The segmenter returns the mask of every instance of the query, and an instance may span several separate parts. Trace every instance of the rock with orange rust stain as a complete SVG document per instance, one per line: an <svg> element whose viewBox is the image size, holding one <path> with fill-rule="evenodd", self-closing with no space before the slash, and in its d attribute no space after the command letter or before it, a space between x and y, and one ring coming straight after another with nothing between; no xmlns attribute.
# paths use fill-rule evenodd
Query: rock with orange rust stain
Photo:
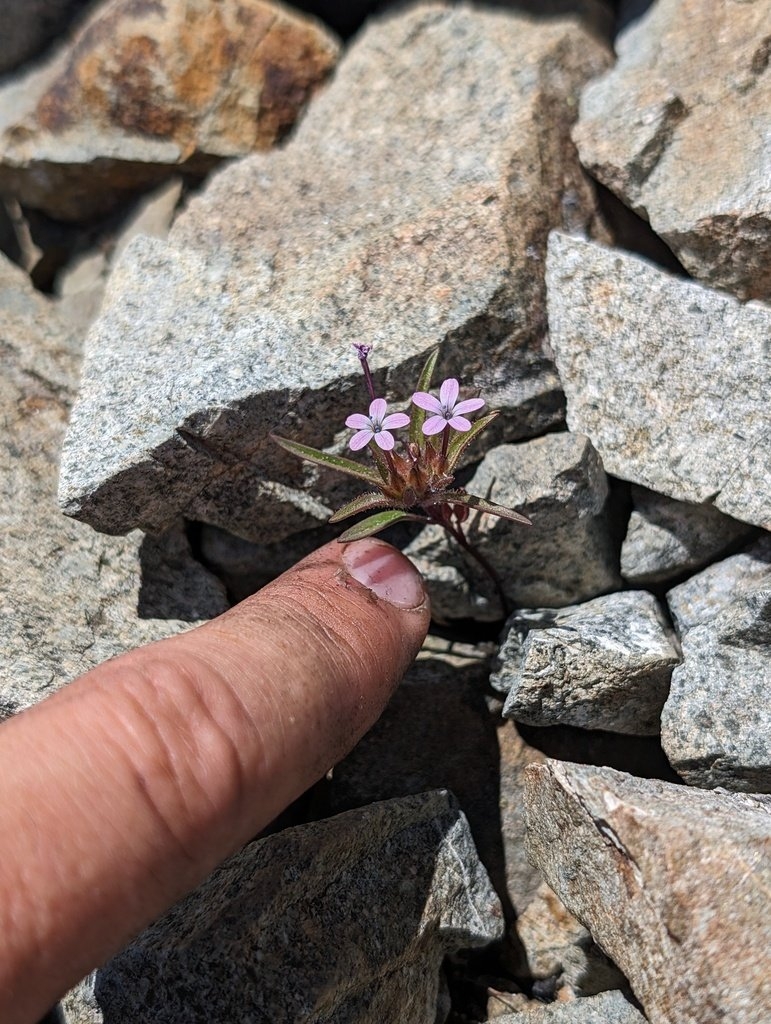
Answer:
<svg viewBox="0 0 771 1024"><path fill-rule="evenodd" d="M289 130L309 97L335 66L339 43L317 23L261 0L117 0L100 8L72 42L45 67L0 90L0 191L60 219L75 220L98 214L119 203L127 193L152 186L180 167L194 174L203 174L220 160L271 147Z"/></svg>

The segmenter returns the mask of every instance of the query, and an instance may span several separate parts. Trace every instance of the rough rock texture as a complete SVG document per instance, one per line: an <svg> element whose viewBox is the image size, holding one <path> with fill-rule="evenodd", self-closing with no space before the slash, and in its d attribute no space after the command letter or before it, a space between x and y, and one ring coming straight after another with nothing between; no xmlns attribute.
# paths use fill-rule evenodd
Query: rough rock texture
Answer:
<svg viewBox="0 0 771 1024"><path fill-rule="evenodd" d="M283 1021L425 1024L435 1019L441 961L446 954L485 945L502 937L503 923L500 906L476 854L466 820L449 794L439 791L382 803L329 819L289 829L246 847L98 973L96 998L109 1024L178 1024L183 1020L240 1024Z"/></svg>
<svg viewBox="0 0 771 1024"><path fill-rule="evenodd" d="M599 992L627 987L625 978L617 968L593 942L588 931L565 907L550 887L542 882L535 896L517 919L516 927L517 937L522 946L523 966L516 976L528 976L535 980L537 991L547 991L560 1001L593 995Z"/></svg>
<svg viewBox="0 0 771 1024"><path fill-rule="evenodd" d="M22 65L24 61L34 56L62 30L74 16L86 7L88 0L25 0L22 4L15 0L0 0L0 22L2 29L0 40L0 75L4 75Z"/></svg>
<svg viewBox="0 0 771 1024"><path fill-rule="evenodd" d="M593 175L649 220L655 232L665 240L691 274L702 281L745 298L771 298L771 113L771 77L767 72L771 42L768 5L763 1L738 3L733 0L715 0L706 5L680 0L659 0L617 39L618 64L583 91L575 137L583 163Z"/></svg>
<svg viewBox="0 0 771 1024"><path fill-rule="evenodd" d="M489 515L478 515L467 530L469 538L500 575L507 598L515 605L557 607L579 602L620 586L617 551L610 534L607 511L608 485L599 457L584 435L555 433L518 445L503 445L489 450L466 486L468 491L515 509L533 520L531 528ZM405 549L427 578L436 619L471 618L496 620L504 615L488 577L439 527L429 526Z"/></svg>
<svg viewBox="0 0 771 1024"><path fill-rule="evenodd" d="M500 721L500 708L484 696L488 661L467 659L465 666L446 662L435 655L413 665L378 722L348 757L335 767L330 788L331 810L337 811L388 798L418 792L440 786L452 790L468 819L479 854L503 902L507 917L522 911L537 890L541 878L525 857L523 844L522 773L527 764L544 758L521 739L512 724Z"/></svg>
<svg viewBox="0 0 771 1024"><path fill-rule="evenodd" d="M223 587L192 558L185 537L175 529L160 538L143 538L138 532L121 539L107 538L61 515L55 500L58 453L77 371L77 339L50 303L32 289L24 273L0 257L0 424L0 565L0 719L30 705L80 673L125 650L186 628L187 621L214 616L228 607Z"/></svg>
<svg viewBox="0 0 771 1024"><path fill-rule="evenodd" d="M721 786L731 790L771 792L771 705L768 699L768 687L771 680L771 581L767 577L764 588L735 597L726 609L705 623L689 629L682 639L683 664L673 672L671 688L661 719L662 745L672 766L690 784L710 788Z"/></svg>
<svg viewBox="0 0 771 1024"><path fill-rule="evenodd" d="M671 674L680 659L656 598L643 590L606 595L570 608L516 611L507 624L507 632L494 665L491 684L507 694L503 715L528 724L537 726L566 725L640 735L658 734L661 711L668 694Z"/></svg>
<svg viewBox="0 0 771 1024"><path fill-rule="evenodd" d="M529 852L552 888L625 973L651 1024L713 1024L718 1020L765 1024L771 1014L771 979L766 969L771 933L771 806L768 801L739 794L712 793L630 776L608 769L552 762L527 769L526 805Z"/></svg>
<svg viewBox="0 0 771 1024"><path fill-rule="evenodd" d="M624 995L621 991L609 991L587 998L582 998L568 1003L556 1003L530 1007L520 1012L497 1017L489 1024L646 1024L645 1017Z"/></svg>
<svg viewBox="0 0 771 1024"><path fill-rule="evenodd" d="M714 564L668 592L666 601L678 632L682 637L691 627L708 622L726 610L735 602L743 599L755 590L771 588L771 537L764 533L759 540L742 552Z"/></svg>
<svg viewBox="0 0 771 1024"><path fill-rule="evenodd" d="M759 304L743 305L736 300L667 274L635 257L553 232L548 246L547 277L550 335L567 400L569 429L587 434L599 452L608 473L639 483L676 499L699 504L708 501L739 520L771 529L771 434L768 430L768 395L771 384L771 360L768 355L771 310Z"/></svg>
<svg viewBox="0 0 771 1024"><path fill-rule="evenodd" d="M719 557L728 548L750 534L752 528L723 514L711 504L694 505L676 501L641 487L632 486L633 507L621 553L621 573L627 582L636 585L661 583L698 569Z"/></svg>
<svg viewBox="0 0 771 1024"><path fill-rule="evenodd" d="M130 193L160 182L178 166L194 173L205 172L219 160L271 147L294 122L307 99L337 62L338 43L319 25L276 4L254 0L117 0L97 7L72 42L44 66L0 89L0 192L62 220L84 219L115 206Z"/></svg>
<svg viewBox="0 0 771 1024"><path fill-rule="evenodd" d="M344 418L367 400L351 342L372 342L376 385L396 402L407 401L428 349L443 344L438 376L456 376L484 388L489 405L504 409L499 436L511 439L535 434L562 420L562 399L554 367L546 352L542 262L548 228L559 223L593 231L593 201L567 136L577 88L608 61L606 51L574 18L538 22L510 14L427 4L370 26L352 45L328 89L317 97L286 148L245 159L219 173L174 225L168 245L136 240L113 276L102 315L90 335L81 390L64 455L61 497L66 512L111 533L142 524L159 527L180 512L264 544L320 524L341 492L341 477L312 470L268 442L272 430L321 447L345 444ZM85 463L85 449L102 455Z"/></svg>

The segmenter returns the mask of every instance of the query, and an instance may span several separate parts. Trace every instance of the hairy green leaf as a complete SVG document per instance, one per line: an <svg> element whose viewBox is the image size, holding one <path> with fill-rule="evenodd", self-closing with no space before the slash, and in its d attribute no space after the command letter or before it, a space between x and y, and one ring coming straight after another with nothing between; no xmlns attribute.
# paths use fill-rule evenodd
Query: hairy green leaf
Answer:
<svg viewBox="0 0 771 1024"><path fill-rule="evenodd" d="M348 475L364 480L372 485L379 486L381 482L381 478L375 470L349 459L324 452L271 433L270 436L280 447L304 460L323 466L335 469Z"/></svg>
<svg viewBox="0 0 771 1024"><path fill-rule="evenodd" d="M348 529L337 540L343 543L368 537L378 533L389 526L401 521L409 521L428 522L425 517L419 516L400 510L388 510L370 516Z"/></svg>
<svg viewBox="0 0 771 1024"><path fill-rule="evenodd" d="M448 447L446 464L448 473L453 473L458 461L466 449L487 426L499 415L498 411L492 411L473 423L471 430L464 433L458 432L451 441Z"/></svg>
<svg viewBox="0 0 771 1024"><path fill-rule="evenodd" d="M380 492L369 492L359 496L348 503L335 512L329 519L330 523L338 522L360 512L369 511L378 508L389 508L392 504L391 500L387 498Z"/></svg>
<svg viewBox="0 0 771 1024"><path fill-rule="evenodd" d="M422 369L415 391L428 391L438 357L439 351L438 345L429 354ZM413 406L410 413L411 418L409 438L410 442L419 445L423 438L422 427L426 417L426 411L417 406Z"/></svg>
<svg viewBox="0 0 771 1024"><path fill-rule="evenodd" d="M478 511L521 523L529 526L533 523L526 517L511 509L486 499L460 491L448 491L434 495L429 501L422 502L424 504L458 504L467 506Z"/></svg>

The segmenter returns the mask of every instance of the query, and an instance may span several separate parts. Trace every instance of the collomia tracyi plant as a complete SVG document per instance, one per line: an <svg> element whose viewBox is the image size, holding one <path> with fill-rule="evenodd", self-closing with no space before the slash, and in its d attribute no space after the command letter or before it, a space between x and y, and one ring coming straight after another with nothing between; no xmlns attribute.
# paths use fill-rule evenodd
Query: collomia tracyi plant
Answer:
<svg viewBox="0 0 771 1024"><path fill-rule="evenodd" d="M439 524L481 565L494 582L504 609L506 604L501 581L495 569L468 539L463 528L471 510L531 525L530 520L511 509L452 486L458 462L467 448L498 415L494 410L472 423L466 416L481 409L486 403L479 397L459 401L460 385L453 377L442 382L438 398L428 392L438 354L438 348L427 358L411 401L410 413L389 413L386 399L377 396L368 358L372 346L356 345L370 398L368 413L354 413L346 418L346 426L355 431L348 444L352 451L367 449L374 465L370 466L274 435L273 439L285 450L309 462L334 469L364 481L374 488L349 502L329 517L332 524L363 512L373 513L345 531L337 540L343 543L371 536L398 522L411 521ZM393 431L409 428L408 439L397 441Z"/></svg>

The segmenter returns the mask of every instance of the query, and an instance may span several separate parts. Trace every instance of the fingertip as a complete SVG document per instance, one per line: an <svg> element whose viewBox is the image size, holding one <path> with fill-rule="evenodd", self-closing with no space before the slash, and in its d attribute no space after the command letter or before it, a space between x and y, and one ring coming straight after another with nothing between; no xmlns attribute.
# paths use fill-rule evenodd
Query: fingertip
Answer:
<svg viewBox="0 0 771 1024"><path fill-rule="evenodd" d="M343 549L342 561L351 577L381 600L400 609L418 609L428 605L428 596L422 576L408 558L395 548L381 540L368 538L346 544Z"/></svg>

